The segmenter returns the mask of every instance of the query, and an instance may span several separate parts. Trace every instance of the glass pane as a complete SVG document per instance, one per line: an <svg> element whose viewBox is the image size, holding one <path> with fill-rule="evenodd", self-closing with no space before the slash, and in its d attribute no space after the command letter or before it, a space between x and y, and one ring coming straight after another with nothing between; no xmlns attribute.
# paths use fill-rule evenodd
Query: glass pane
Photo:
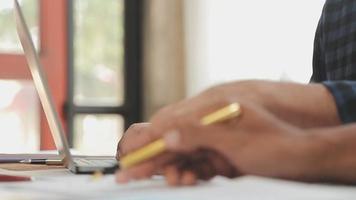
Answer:
<svg viewBox="0 0 356 200"><path fill-rule="evenodd" d="M0 92L1 96L0 101L0 152L3 153L17 153L21 152L24 153L35 152L39 150L40 142L40 129L39 104L36 91L31 81L8 81L0 80Z"/></svg>
<svg viewBox="0 0 356 200"><path fill-rule="evenodd" d="M123 0L74 0L74 68L75 72L74 83L74 101L77 105L94 106L118 106L122 104L124 96L123 87L124 83L123 78L124 47L123 42L124 33L123 28Z"/></svg>
<svg viewBox="0 0 356 200"><path fill-rule="evenodd" d="M19 41L16 30L16 26L13 11L13 0L1 0L0 7L0 27L2 27L0 30L0 53L22 53L22 48ZM37 48L39 45L39 22L38 13L39 9L38 0L20 0L19 3L20 3L25 16L26 21L28 24L32 37Z"/></svg>
<svg viewBox="0 0 356 200"><path fill-rule="evenodd" d="M75 117L74 126L74 148L81 153L89 155L115 155L117 143L122 136L124 129L124 121L122 117L118 115L113 115L109 114L107 115L79 115Z"/></svg>

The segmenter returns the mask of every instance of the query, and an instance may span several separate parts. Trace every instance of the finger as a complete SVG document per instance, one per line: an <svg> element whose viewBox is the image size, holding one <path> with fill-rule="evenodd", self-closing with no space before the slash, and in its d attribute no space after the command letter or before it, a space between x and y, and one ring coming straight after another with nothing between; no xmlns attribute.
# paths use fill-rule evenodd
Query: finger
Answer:
<svg viewBox="0 0 356 200"><path fill-rule="evenodd" d="M178 170L175 166L166 166L164 172L164 176L166 177L166 181L168 185L175 186L179 184L179 180L180 174Z"/></svg>
<svg viewBox="0 0 356 200"><path fill-rule="evenodd" d="M120 170L117 175L120 176L116 179L121 180L126 181L126 179L133 180L147 179L148 178L160 171L165 165L173 160L174 156L173 154L165 153L156 157L146 161L133 166L129 168Z"/></svg>
<svg viewBox="0 0 356 200"><path fill-rule="evenodd" d="M175 161L175 165L181 172L185 171L189 171L194 173L197 179L206 180L208 180L217 175L217 171L212 160L217 159L216 156L210 156L213 154L209 154L209 151L203 150L198 150L185 155L185 158Z"/></svg>
<svg viewBox="0 0 356 200"><path fill-rule="evenodd" d="M115 179L117 183L125 184L129 182L130 181L130 177L128 177L126 173L122 173L122 172L118 170L119 171L116 171L115 175Z"/></svg>
<svg viewBox="0 0 356 200"><path fill-rule="evenodd" d="M217 171L214 165L211 160L216 159L214 158L203 158L201 159L196 161L196 165L192 167L191 171L195 173L198 179L205 180L209 180L213 177L217 175Z"/></svg>
<svg viewBox="0 0 356 200"><path fill-rule="evenodd" d="M191 171L183 171L179 170L174 166L170 166L165 169L165 174L164 174L166 178L167 184L172 186L185 185L195 185L197 182L197 175Z"/></svg>
<svg viewBox="0 0 356 200"><path fill-rule="evenodd" d="M210 165L203 165L205 166L201 169L206 169L200 171L206 172L206 176L209 178L211 178L217 175L225 176L226 177L233 178L237 176L238 175L238 171L237 170L227 159L227 158L220 154L214 151L205 150L207 158L207 161L208 159ZM213 166L213 168L209 168L208 166Z"/></svg>
<svg viewBox="0 0 356 200"><path fill-rule="evenodd" d="M132 148L132 142L129 142L133 140L132 138L134 138L138 137L138 133L139 135L141 131L145 126L144 123L135 123L130 126L123 135L119 142L118 141L117 150L116 159L119 160L122 155Z"/></svg>
<svg viewBox="0 0 356 200"><path fill-rule="evenodd" d="M147 162L126 170L122 170L120 171L116 174L116 178L117 182L122 183L126 183L132 180L138 180L147 178L151 177L154 173L156 169L155 166L155 164L151 162Z"/></svg>
<svg viewBox="0 0 356 200"><path fill-rule="evenodd" d="M214 167L211 163L209 159L207 154L200 152L191 152L190 154L182 155L178 156L168 165L169 167L166 171L167 182L172 185L177 185L177 175L179 178L180 176L179 181L183 175L183 171L184 172L188 171L194 173L196 179L208 180L215 175L216 175Z"/></svg>
<svg viewBox="0 0 356 200"><path fill-rule="evenodd" d="M190 171L184 171L182 174L181 178L180 179L180 183L181 185L185 185L189 186L194 185L197 183L197 178L196 174Z"/></svg>
<svg viewBox="0 0 356 200"><path fill-rule="evenodd" d="M119 141L117 149L117 159L139 147L153 140L153 134L151 133L149 127L150 129L151 124L147 123L141 123L139 124L134 124L130 126L130 127L126 132L120 141Z"/></svg>
<svg viewBox="0 0 356 200"><path fill-rule="evenodd" d="M178 130L174 130L169 132L162 137L164 141L168 150L175 152L184 152L196 150L200 148L204 148L217 149L221 142L224 135L220 135L218 138L219 129L215 129L217 132L212 131L213 128L208 129L204 128L200 129L194 128L188 129L191 127L183 127Z"/></svg>

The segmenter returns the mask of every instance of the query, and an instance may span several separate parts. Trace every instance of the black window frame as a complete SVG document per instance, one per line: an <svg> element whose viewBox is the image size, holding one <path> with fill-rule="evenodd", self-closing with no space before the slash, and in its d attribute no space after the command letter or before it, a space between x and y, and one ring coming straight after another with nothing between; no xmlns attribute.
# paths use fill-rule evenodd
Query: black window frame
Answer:
<svg viewBox="0 0 356 200"><path fill-rule="evenodd" d="M74 103L74 77L75 72L74 67L74 21L74 17L73 0L68 0L68 57L67 98L65 107L65 111L67 122L67 126L68 140L70 147L73 147L74 129L74 119L77 114L114 114L121 115L124 119L124 128L127 129L131 124L142 121L142 53L142 27L143 5L143 0L124 0L124 102L122 106L79 106Z"/></svg>

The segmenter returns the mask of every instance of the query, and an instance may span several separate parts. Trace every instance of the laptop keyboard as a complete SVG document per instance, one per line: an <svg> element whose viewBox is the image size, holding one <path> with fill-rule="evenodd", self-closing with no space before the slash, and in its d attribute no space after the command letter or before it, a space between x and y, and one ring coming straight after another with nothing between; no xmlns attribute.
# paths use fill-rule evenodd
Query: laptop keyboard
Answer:
<svg viewBox="0 0 356 200"><path fill-rule="evenodd" d="M76 158L74 161L75 164L79 166L89 166L89 167L112 166L118 163L117 162L115 159L92 159L80 158Z"/></svg>

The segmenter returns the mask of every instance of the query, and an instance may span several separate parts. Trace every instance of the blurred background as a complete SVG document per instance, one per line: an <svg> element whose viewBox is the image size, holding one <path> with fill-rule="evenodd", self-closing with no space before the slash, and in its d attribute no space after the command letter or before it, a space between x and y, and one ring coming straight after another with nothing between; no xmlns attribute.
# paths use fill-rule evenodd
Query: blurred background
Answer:
<svg viewBox="0 0 356 200"><path fill-rule="evenodd" d="M126 128L133 123L148 120L153 113L165 105L196 94L214 85L233 80L262 79L307 83L311 75L314 34L325 0L199 0L20 0L21 4L34 41L47 75L52 94L72 148L84 154L103 155L113 155L116 150L116 145ZM55 148L32 81L15 28L12 0L1 0L0 13L0 153L29 153Z"/></svg>

